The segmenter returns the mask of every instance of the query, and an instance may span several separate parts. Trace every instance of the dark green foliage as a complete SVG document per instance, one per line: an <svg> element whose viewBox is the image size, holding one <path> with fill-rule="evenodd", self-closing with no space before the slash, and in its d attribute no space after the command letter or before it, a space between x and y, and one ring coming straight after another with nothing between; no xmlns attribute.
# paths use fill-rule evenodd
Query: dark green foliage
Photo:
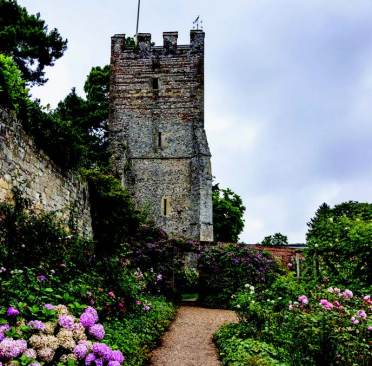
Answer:
<svg viewBox="0 0 372 366"><path fill-rule="evenodd" d="M271 284L280 271L279 267L272 256L268 253L254 250L245 245L233 244L221 245L209 248L202 255L199 261L200 283L200 299L202 303L208 306L226 307L230 300L232 295L246 284L253 284L261 289L265 288Z"/></svg>
<svg viewBox="0 0 372 366"><path fill-rule="evenodd" d="M152 309L148 312L141 312L129 314L123 320L106 322L105 324L106 333L105 342L123 351L126 356L125 366L141 366L145 364L149 356L149 352L159 343L159 338L169 326L175 315L175 307L171 304L163 299L159 298L148 298L146 301Z"/></svg>
<svg viewBox="0 0 372 366"><path fill-rule="evenodd" d="M154 272L156 274L161 274L162 278L156 285L148 288L153 291L157 291L160 289L162 293L171 298L179 299L182 292L189 289L192 285L190 277L190 270L185 264L185 255L188 253L200 254L200 249L197 243L193 241L186 241L178 239L168 239L163 231L159 231L157 240L147 241L138 239L130 243L130 253L131 265L135 268L140 268L144 271ZM139 235L143 236L140 230ZM195 286L194 291L198 284L194 284Z"/></svg>
<svg viewBox="0 0 372 366"><path fill-rule="evenodd" d="M62 120L72 126L77 136L79 136L79 143L86 154L80 165L87 167L97 166L107 166L109 159L107 132L107 127L109 111L109 100L108 96L109 84L109 66L99 67L93 67L87 78L84 87L86 94L86 99L79 97L76 93L74 87L70 94L62 101L58 105L53 114L58 120Z"/></svg>
<svg viewBox="0 0 372 366"><path fill-rule="evenodd" d="M241 324L229 324L220 328L214 336L214 340L219 350L223 366L289 366L289 364L279 360L281 356L281 350L266 342L247 337L244 337L245 330Z"/></svg>
<svg viewBox="0 0 372 366"><path fill-rule="evenodd" d="M119 180L96 169L94 170L87 170L84 174L88 180L91 204L92 222L97 254L101 256L109 256L116 252L124 243L128 242L129 238L136 234L143 219L139 211L136 210L130 195L122 186Z"/></svg>
<svg viewBox="0 0 372 366"><path fill-rule="evenodd" d="M63 225L56 218L54 214L39 213L35 213L31 211L26 211L26 202L16 192L15 196L16 200L14 205L10 204L0 203L0 260L5 267L30 266L42 266L46 267L59 265L64 262L74 261L83 267L87 265L89 257L93 255L93 243L88 240L84 240L72 233L68 233Z"/></svg>
<svg viewBox="0 0 372 366"><path fill-rule="evenodd" d="M59 166L64 169L76 168L84 164L87 158L87 149L82 140L82 137L74 127L71 122L56 118L52 113L44 111L39 101L35 101L27 100L19 115L24 127L25 131L34 138L35 143Z"/></svg>
<svg viewBox="0 0 372 366"><path fill-rule="evenodd" d="M238 238L244 227L244 221L243 217L245 210L241 197L228 188L226 189L220 189L218 184L213 186L212 200L213 198L213 214L214 236L215 241L226 242L237 242Z"/></svg>
<svg viewBox="0 0 372 366"><path fill-rule="evenodd" d="M288 245L288 237L280 233L275 233L274 235L266 236L260 244L263 246L279 247L283 246Z"/></svg>
<svg viewBox="0 0 372 366"><path fill-rule="evenodd" d="M332 208L325 204L320 207L316 213L315 217L308 223L309 229L307 236L307 258L308 266L312 267L313 271L317 277L325 278L339 284L347 285L352 288L358 288L372 282L372 204L353 202L352 201L340 204Z"/></svg>
<svg viewBox="0 0 372 366"><path fill-rule="evenodd" d="M56 60L62 56L67 47L67 40L63 40L57 29L53 29L49 31L45 21L40 18L40 14L32 15L27 12L26 8L22 7L14 0L0 0L0 53L12 56L22 73L25 81L35 84L42 84L46 82L44 70L45 66L53 66Z"/></svg>
<svg viewBox="0 0 372 366"><path fill-rule="evenodd" d="M369 300L364 300L364 295L369 292L368 288L359 293L354 293L352 298L347 298L337 293L331 292L325 287L319 285L315 287L307 282L297 284L292 275L286 275L278 278L271 287L264 291L256 291L250 287L246 288L235 295L232 304L237 312L240 319L240 325L225 327L232 332L223 332L218 336L222 337L219 347L237 347L251 339L271 345L278 351L276 358L294 366L301 366L305 364L310 366L363 365L369 365L371 360L368 343L368 327L370 323L367 318L358 317L358 311L363 310L369 315L368 304ZM331 303L332 309L325 309L320 303L321 299L326 299ZM302 304L300 295L306 295L306 301ZM356 324L351 321L353 316L358 320Z"/></svg>

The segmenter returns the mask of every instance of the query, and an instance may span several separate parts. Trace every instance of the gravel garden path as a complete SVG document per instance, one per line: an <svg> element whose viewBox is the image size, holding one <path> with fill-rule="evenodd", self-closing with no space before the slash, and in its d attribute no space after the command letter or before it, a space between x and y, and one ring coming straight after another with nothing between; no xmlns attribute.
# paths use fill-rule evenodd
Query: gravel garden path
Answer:
<svg viewBox="0 0 372 366"><path fill-rule="evenodd" d="M175 320L168 331L163 337L161 347L153 351L149 366L219 366L218 354L212 340L213 333L222 325L227 322L237 322L237 318L234 312L226 310L214 309L209 309L191 306L180 306Z"/></svg>

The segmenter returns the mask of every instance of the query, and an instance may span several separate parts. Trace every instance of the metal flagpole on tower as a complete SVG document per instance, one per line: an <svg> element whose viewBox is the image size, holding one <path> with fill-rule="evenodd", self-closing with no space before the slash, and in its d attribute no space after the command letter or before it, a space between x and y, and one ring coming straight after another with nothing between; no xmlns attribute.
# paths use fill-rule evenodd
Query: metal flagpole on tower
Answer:
<svg viewBox="0 0 372 366"><path fill-rule="evenodd" d="M138 43L138 36L139 24L140 8L140 0L138 0L138 5L137 18L136 33L136 43Z"/></svg>

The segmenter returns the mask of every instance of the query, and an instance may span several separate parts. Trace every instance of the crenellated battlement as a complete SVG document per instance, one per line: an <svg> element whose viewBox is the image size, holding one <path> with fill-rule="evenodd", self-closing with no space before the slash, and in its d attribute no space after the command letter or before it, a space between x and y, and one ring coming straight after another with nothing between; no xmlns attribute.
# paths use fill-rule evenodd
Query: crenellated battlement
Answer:
<svg viewBox="0 0 372 366"><path fill-rule="evenodd" d="M133 53L138 54L144 57L152 55L168 55L177 54L178 49L180 53L189 52L204 54L204 45L205 33L201 30L190 30L190 44L186 45L178 45L178 32L163 32L163 46L156 46L151 42L152 37L151 33L139 33L137 37L138 42L136 46L127 43L127 38L125 34L117 34L111 37L112 54L117 55L122 53L131 54Z"/></svg>

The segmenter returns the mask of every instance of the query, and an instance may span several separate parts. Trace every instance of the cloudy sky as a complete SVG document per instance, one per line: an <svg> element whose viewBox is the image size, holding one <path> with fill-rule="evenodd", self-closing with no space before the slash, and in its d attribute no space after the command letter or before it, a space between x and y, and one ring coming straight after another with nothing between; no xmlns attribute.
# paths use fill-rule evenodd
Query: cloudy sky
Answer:
<svg viewBox="0 0 372 366"><path fill-rule="evenodd" d="M246 225L241 239L249 243L260 241L267 235L280 231L289 237L290 242L304 242L307 222L321 202L333 204L348 200L372 201L372 0L212 0L142 0L140 31L152 33L155 44L162 44L162 31L179 30L180 43L188 43L189 31L196 16L201 15L206 33L206 128L213 157L212 163L216 180L224 187L230 187L242 197L246 207ZM83 82L91 67L109 63L110 37L116 33L134 34L137 0L18 0L32 12L39 12L51 27L57 27L62 35L68 39L68 50L48 74L50 81L44 86L33 90L33 95L54 106L75 86L81 95Z"/></svg>

